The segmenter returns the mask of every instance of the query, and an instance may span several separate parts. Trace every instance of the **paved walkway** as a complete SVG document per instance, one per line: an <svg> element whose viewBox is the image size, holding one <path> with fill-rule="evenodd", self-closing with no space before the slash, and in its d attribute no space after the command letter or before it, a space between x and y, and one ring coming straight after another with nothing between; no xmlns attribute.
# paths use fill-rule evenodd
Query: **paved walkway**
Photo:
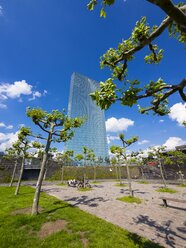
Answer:
<svg viewBox="0 0 186 248"><path fill-rule="evenodd" d="M174 194L160 193L155 190L162 185L152 184L145 184L133 183L132 187L134 188L135 195L143 200L142 204L132 204L126 203L116 200L117 197L121 197L128 194L128 191L126 187L116 187L114 182L104 182L100 184L94 185L92 191L85 192L81 192L74 188L65 186L47 185L43 186L43 191L62 200L64 200L77 207L130 231L136 233L164 246L165 247L186 248L186 204L171 202L172 207L166 208L162 207L162 201L158 198L165 195L169 197L181 199L186 199L186 188L183 188L171 185L171 188L178 190L178 193Z"/></svg>

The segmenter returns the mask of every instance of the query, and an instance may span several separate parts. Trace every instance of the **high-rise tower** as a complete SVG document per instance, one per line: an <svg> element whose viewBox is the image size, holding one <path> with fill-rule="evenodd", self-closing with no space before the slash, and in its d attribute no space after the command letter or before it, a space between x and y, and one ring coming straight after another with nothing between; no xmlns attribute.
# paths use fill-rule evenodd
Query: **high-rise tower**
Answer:
<svg viewBox="0 0 186 248"><path fill-rule="evenodd" d="M89 148L94 150L96 157L102 157L104 160L108 155L108 150L106 136L105 120L104 111L99 108L92 100L89 94L99 88L99 84L95 81L77 73L73 73L71 78L70 93L68 107L68 116L72 118L77 117L86 117L86 122L79 128L75 130L75 134L73 138L67 142L66 146L68 150L73 150L75 154L82 153L82 147L85 146Z"/></svg>

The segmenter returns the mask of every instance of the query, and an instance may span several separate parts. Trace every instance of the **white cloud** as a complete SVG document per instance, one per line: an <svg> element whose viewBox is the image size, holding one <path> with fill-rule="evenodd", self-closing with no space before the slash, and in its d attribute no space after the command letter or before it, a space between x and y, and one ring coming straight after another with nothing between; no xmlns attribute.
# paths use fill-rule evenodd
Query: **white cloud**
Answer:
<svg viewBox="0 0 186 248"><path fill-rule="evenodd" d="M110 141L119 140L119 136L115 136L107 135L107 143L110 144L112 142Z"/></svg>
<svg viewBox="0 0 186 248"><path fill-rule="evenodd" d="M141 145L146 144L150 142L149 140L141 140L143 141L139 141L138 144L139 145Z"/></svg>
<svg viewBox="0 0 186 248"><path fill-rule="evenodd" d="M44 96L49 92L47 90L44 90L43 94Z"/></svg>
<svg viewBox="0 0 186 248"><path fill-rule="evenodd" d="M18 132L14 133L0 133L0 151L5 151L5 149L11 147L12 143L13 143L17 140L17 136Z"/></svg>
<svg viewBox="0 0 186 248"><path fill-rule="evenodd" d="M162 123L165 121L162 119L160 119L159 122Z"/></svg>
<svg viewBox="0 0 186 248"><path fill-rule="evenodd" d="M2 83L0 86L0 98L6 100L4 99L10 98L14 99L15 98L19 98L21 94L25 95L29 95L32 94L32 85L29 84L24 80L20 81L16 81L12 84L6 83Z"/></svg>
<svg viewBox="0 0 186 248"><path fill-rule="evenodd" d="M0 109L6 109L7 107L8 106L2 103L0 103ZM1 98L0 97L0 99L1 99Z"/></svg>
<svg viewBox="0 0 186 248"><path fill-rule="evenodd" d="M3 14L3 9L1 5L0 6L0 16L4 15Z"/></svg>
<svg viewBox="0 0 186 248"><path fill-rule="evenodd" d="M2 127L6 129L12 129L13 127L13 125L6 125L2 122L0 122L0 129Z"/></svg>
<svg viewBox="0 0 186 248"><path fill-rule="evenodd" d="M182 126L183 121L185 121L186 119L186 103L180 103L182 102L178 103L177 103L173 105L170 109L169 117L173 120L177 121L180 126Z"/></svg>
<svg viewBox="0 0 186 248"><path fill-rule="evenodd" d="M25 124L20 124L19 123L18 128L25 127Z"/></svg>
<svg viewBox="0 0 186 248"><path fill-rule="evenodd" d="M27 83L26 80L21 80L23 81L16 81L13 83L12 84L8 83L1 83L0 86L0 108L2 109L8 107L3 103L8 99L14 99L18 98L18 102L22 102L22 100L21 96L24 95L32 95L32 97L28 99L30 100L34 100L39 97L44 96L48 93L47 92L45 89L43 93L42 93L38 91L33 91L33 86Z"/></svg>
<svg viewBox="0 0 186 248"><path fill-rule="evenodd" d="M109 132L119 132L126 131L129 126L133 126L134 125L134 121L130 120L131 119L123 118L117 119L114 117L109 118L106 122L106 131Z"/></svg>
<svg viewBox="0 0 186 248"><path fill-rule="evenodd" d="M33 93L32 98L29 98L29 101L35 100L37 97L39 98L43 95L38 91L34 92Z"/></svg>
<svg viewBox="0 0 186 248"><path fill-rule="evenodd" d="M166 146L167 150L172 150L176 148L174 147L181 145L186 144L186 141L185 141L179 137L169 137L163 145L164 146Z"/></svg>

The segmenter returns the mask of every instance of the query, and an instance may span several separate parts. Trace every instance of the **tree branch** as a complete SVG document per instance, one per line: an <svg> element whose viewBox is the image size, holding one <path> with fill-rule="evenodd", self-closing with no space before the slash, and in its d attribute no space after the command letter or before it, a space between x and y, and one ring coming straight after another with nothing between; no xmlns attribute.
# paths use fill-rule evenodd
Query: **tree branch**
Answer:
<svg viewBox="0 0 186 248"><path fill-rule="evenodd" d="M184 78L181 82L181 83L177 85L173 85L169 91L165 92L162 96L163 97L155 98L151 103L153 106L150 107L145 109L144 112L146 112L150 110L154 110L156 113L160 113L158 112L158 108L161 103L162 102L177 91L178 91L183 100L186 101L186 96L184 92L183 91L183 90L186 85L186 78Z"/></svg>
<svg viewBox="0 0 186 248"><path fill-rule="evenodd" d="M123 60L124 60L125 57L133 55L134 53L140 50L146 46L147 45L148 45L164 31L172 21L173 20L169 17L165 18L167 19L164 19L157 29L153 32L151 34L148 39L143 40L140 44L126 52L123 53L121 57L114 62L114 66L115 65Z"/></svg>
<svg viewBox="0 0 186 248"><path fill-rule="evenodd" d="M43 127L39 122L36 122L36 126L37 124L44 132L51 133Z"/></svg>
<svg viewBox="0 0 186 248"><path fill-rule="evenodd" d="M171 0L146 0L149 2L153 4L158 6L159 7L173 20L180 26L180 30L184 32L186 32L186 19L185 8L180 8L174 5Z"/></svg>
<svg viewBox="0 0 186 248"><path fill-rule="evenodd" d="M32 135L34 134L30 135L32 137L41 139L46 140L48 139L46 138L45 138L39 135Z"/></svg>

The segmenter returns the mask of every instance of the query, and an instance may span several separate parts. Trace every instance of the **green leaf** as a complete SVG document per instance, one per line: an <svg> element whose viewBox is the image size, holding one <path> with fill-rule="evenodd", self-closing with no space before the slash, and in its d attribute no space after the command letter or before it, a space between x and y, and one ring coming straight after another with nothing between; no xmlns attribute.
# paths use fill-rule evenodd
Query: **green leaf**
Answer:
<svg viewBox="0 0 186 248"><path fill-rule="evenodd" d="M100 17L102 17L106 18L106 13L103 7L100 12Z"/></svg>

